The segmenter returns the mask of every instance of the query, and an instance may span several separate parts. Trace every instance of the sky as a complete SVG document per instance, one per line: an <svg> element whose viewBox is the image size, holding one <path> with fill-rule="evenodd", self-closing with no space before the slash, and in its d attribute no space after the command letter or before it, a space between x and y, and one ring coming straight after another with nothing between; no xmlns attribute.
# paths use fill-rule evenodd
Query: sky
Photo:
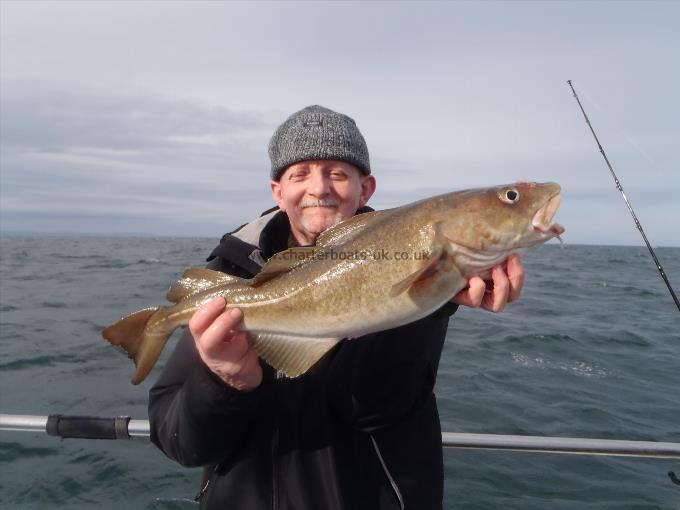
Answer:
<svg viewBox="0 0 680 510"><path fill-rule="evenodd" d="M375 208L393 207L443 192L522 181L556 181L562 185L562 205L556 219L566 227L565 243L642 245L642 241L566 82L570 78L653 246L680 246L680 20L680 2L272 2L49 2L0 0L0 233L24 232L116 235L128 234L219 237L271 207L267 145L275 128L296 110L317 103L353 117L367 141L378 190L369 203Z"/></svg>

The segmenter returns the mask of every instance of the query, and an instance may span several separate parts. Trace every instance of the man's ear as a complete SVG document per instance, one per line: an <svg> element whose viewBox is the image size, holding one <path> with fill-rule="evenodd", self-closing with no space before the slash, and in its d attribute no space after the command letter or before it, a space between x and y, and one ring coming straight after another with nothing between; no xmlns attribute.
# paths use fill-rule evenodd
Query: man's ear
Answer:
<svg viewBox="0 0 680 510"><path fill-rule="evenodd" d="M362 207L367 203L375 191L376 189L376 180L373 175L369 175L362 178L361 189L360 201L359 206Z"/></svg>
<svg viewBox="0 0 680 510"><path fill-rule="evenodd" d="M273 199L279 207L280 210L285 212L285 207L282 198L282 191L281 182L272 180L270 186L271 184L271 190Z"/></svg>

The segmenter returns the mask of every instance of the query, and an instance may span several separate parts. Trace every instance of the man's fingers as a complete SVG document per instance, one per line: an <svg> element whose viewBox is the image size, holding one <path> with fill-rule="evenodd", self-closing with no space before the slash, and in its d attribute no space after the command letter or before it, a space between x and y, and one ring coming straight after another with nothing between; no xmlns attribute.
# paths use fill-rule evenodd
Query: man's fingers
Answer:
<svg viewBox="0 0 680 510"><path fill-rule="evenodd" d="M204 332L198 339L198 343L203 350L207 353L212 353L212 351L222 351L233 345L238 337L243 337L246 347L245 337L245 333L238 330L238 326L242 319L242 313L237 309L229 309L220 314ZM219 353L219 357L224 357L226 353Z"/></svg>
<svg viewBox="0 0 680 510"><path fill-rule="evenodd" d="M454 297L452 301L460 305L476 308L480 306L484 297L486 286L485 282L480 277L473 277L468 281L469 287L461 291Z"/></svg>
<svg viewBox="0 0 680 510"><path fill-rule="evenodd" d="M189 326L201 359L210 370L228 384L237 389L245 391L251 390L259 386L262 380L262 372L256 351L250 346L245 332L238 329L243 320L243 314L239 309L233 308L225 309L226 303L223 298L215 298L199 309L190 319Z"/></svg>
<svg viewBox="0 0 680 510"><path fill-rule="evenodd" d="M199 309L192 317L189 322L189 328L194 338L200 337L203 333L224 310L226 303L224 299L220 297L216 297L201 307Z"/></svg>
<svg viewBox="0 0 680 510"><path fill-rule="evenodd" d="M210 326L204 332L204 334L219 335L225 332L238 330L238 326L243 317L242 313L239 309L231 308L224 311L216 317Z"/></svg>
<svg viewBox="0 0 680 510"><path fill-rule="evenodd" d="M482 303L486 290L486 283L479 277L472 277L469 282L469 295L471 302L471 306L475 307L479 307Z"/></svg>
<svg viewBox="0 0 680 510"><path fill-rule="evenodd" d="M492 272L493 284L493 289L491 293L484 304L484 307L494 312L499 312L503 310L507 302L510 289L510 282L504 271L501 267L498 266L493 268Z"/></svg>
<svg viewBox="0 0 680 510"><path fill-rule="evenodd" d="M509 282L510 288L507 302L512 302L518 299L521 293L524 284L525 274L519 255L513 255L508 258L507 267L507 275Z"/></svg>
<svg viewBox="0 0 680 510"><path fill-rule="evenodd" d="M225 381L233 387L239 390L248 391L257 387L261 384L263 375L258 356L254 349L250 348L237 363L231 363L220 366L220 372L224 371L221 376Z"/></svg>
<svg viewBox="0 0 680 510"><path fill-rule="evenodd" d="M228 377L234 377L242 373L246 374L249 373L249 367L252 371L253 360L257 361L258 357L254 349L250 348L244 335L239 335L227 346L223 350L228 351L228 355L220 365L220 375Z"/></svg>

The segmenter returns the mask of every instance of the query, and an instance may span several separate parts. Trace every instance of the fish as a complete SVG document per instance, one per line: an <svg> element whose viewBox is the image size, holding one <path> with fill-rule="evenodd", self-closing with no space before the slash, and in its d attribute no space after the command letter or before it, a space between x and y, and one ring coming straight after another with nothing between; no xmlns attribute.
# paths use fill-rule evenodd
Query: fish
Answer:
<svg viewBox="0 0 680 510"><path fill-rule="evenodd" d="M363 213L339 223L322 233L314 246L290 248L271 257L255 277L246 279L203 268L189 268L170 288L166 297L174 305L140 310L105 328L101 335L110 343L123 348L137 366L131 383L140 384L151 371L173 331L188 324L191 317L202 305L219 296L225 299L227 308L239 308L243 314L242 329L259 356L271 366L288 377L296 377L306 372L341 339L357 337L407 324L431 314L467 286L469 278L478 276L488 280L494 266L504 263L511 254L519 253L554 238L560 239L565 227L552 221L560 203L560 185L556 183L517 182L513 184L450 192L390 209Z"/></svg>

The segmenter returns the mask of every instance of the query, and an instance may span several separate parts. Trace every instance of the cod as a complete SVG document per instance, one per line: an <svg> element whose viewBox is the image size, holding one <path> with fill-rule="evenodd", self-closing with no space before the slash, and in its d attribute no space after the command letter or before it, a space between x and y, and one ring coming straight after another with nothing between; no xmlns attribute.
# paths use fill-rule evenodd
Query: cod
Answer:
<svg viewBox="0 0 680 510"><path fill-rule="evenodd" d="M332 227L320 235L315 246L288 249L273 256L253 279L244 279L208 269L191 268L169 289L166 298L175 305L140 310L103 329L102 336L111 343L122 347L137 366L131 383L138 384L150 373L173 330L187 324L198 308L217 296L225 298L227 308L238 307L243 313L242 328L260 357L277 370L291 378L303 374L340 340L392 328L415 321L435 311L466 286L468 279L474 276L489 278L491 268L504 262L508 256L560 236L565 228L551 222L560 202L560 186L555 183L522 183L447 193L395 208L357 215Z"/></svg>

